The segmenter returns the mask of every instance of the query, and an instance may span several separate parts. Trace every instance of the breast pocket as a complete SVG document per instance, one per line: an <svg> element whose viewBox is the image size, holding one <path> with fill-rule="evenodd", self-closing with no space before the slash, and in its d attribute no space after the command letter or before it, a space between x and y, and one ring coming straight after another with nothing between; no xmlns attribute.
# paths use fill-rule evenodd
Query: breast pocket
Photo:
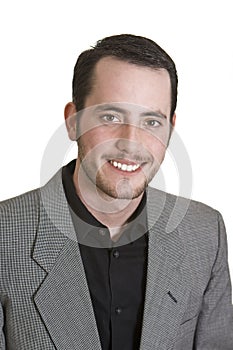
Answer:
<svg viewBox="0 0 233 350"><path fill-rule="evenodd" d="M186 309L183 316L180 324L181 326L186 324L187 322L191 321L196 318L197 318L201 310L202 301L202 297L199 295L197 296L190 293L188 300Z"/></svg>
<svg viewBox="0 0 233 350"><path fill-rule="evenodd" d="M194 333L196 328L199 315L201 308L202 302L202 298L199 296L197 296L190 294L187 305L187 307L182 318L177 334L177 339L187 337L187 339L190 339Z"/></svg>
<svg viewBox="0 0 233 350"><path fill-rule="evenodd" d="M180 325L175 341L174 346L173 344L172 350L192 350L193 348L195 331L197 323L198 315L197 315L191 319L188 320L184 323Z"/></svg>

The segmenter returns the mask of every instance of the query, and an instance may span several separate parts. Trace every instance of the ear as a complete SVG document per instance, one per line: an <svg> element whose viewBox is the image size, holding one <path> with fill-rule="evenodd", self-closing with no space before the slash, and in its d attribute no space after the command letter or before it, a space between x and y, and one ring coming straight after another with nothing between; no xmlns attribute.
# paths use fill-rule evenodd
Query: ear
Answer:
<svg viewBox="0 0 233 350"><path fill-rule="evenodd" d="M77 139L77 126L76 115L77 113L75 105L73 102L68 102L70 103L67 103L64 110L64 114L66 126L68 133L69 137L72 141L76 141Z"/></svg>
<svg viewBox="0 0 233 350"><path fill-rule="evenodd" d="M171 120L171 125L173 129L175 127L176 119L176 115L175 112Z"/></svg>
<svg viewBox="0 0 233 350"><path fill-rule="evenodd" d="M169 145L170 139L175 126L176 120L176 114L174 113L172 117L170 122L170 126L169 137L167 146Z"/></svg>

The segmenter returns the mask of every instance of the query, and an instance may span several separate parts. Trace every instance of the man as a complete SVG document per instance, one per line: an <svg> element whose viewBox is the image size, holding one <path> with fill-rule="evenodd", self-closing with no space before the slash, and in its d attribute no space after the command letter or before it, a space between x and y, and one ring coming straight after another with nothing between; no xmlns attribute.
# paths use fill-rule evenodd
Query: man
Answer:
<svg viewBox="0 0 233 350"><path fill-rule="evenodd" d="M1 203L0 207L1 259L1 277L0 284L1 306L0 313L1 349L54 349L61 350L84 349L198 350L233 350L233 323L231 299L231 286L227 257L226 235L221 215L206 205L181 198L177 209L177 197L148 187L163 160L176 118L177 78L175 66L172 60L157 44L146 38L130 35L120 35L106 38L98 42L95 47L81 54L74 69L73 88L73 101L65 106L66 125L70 139L78 141L78 158L64 167L42 188ZM166 228L171 221L175 222L171 231Z"/></svg>

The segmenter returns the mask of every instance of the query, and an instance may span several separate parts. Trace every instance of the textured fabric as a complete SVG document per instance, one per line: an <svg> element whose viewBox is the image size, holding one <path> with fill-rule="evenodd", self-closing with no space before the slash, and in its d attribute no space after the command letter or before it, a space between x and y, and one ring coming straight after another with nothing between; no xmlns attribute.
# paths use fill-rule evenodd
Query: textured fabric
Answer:
<svg viewBox="0 0 233 350"><path fill-rule="evenodd" d="M85 349L101 350L101 346L84 269L71 217L63 189L60 170L47 185L42 188L1 203L0 208L0 332L1 350L70 350ZM149 237L147 279L141 342L140 350L233 350L233 314L231 302L231 287L227 257L227 247L225 230L221 215L216 211L200 203L179 198L154 189L148 189L147 202Z"/></svg>

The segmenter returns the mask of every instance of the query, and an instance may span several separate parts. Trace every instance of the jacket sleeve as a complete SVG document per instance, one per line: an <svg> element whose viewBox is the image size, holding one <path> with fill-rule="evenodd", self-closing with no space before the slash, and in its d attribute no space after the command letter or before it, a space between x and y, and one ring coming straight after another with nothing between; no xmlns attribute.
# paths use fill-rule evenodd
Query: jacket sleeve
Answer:
<svg viewBox="0 0 233 350"><path fill-rule="evenodd" d="M2 236L2 216L0 215L0 350L5 350L6 348L5 344L4 329L3 331L4 323L4 316L2 304L1 291L1 284L3 276L2 275L2 271L3 261L1 249L4 246L1 240ZM0 209L0 213L1 215L1 207Z"/></svg>
<svg viewBox="0 0 233 350"><path fill-rule="evenodd" d="M219 244L215 262L212 271L211 277L205 292L201 312L199 317L198 324L195 335L194 350L233 350L233 313L230 276L229 271L227 251L227 242L225 228L221 214L218 213L218 240Z"/></svg>
<svg viewBox="0 0 233 350"><path fill-rule="evenodd" d="M4 318L2 306L0 303L0 348L1 350L5 350L6 349L5 346L5 340L3 331L4 319Z"/></svg>

